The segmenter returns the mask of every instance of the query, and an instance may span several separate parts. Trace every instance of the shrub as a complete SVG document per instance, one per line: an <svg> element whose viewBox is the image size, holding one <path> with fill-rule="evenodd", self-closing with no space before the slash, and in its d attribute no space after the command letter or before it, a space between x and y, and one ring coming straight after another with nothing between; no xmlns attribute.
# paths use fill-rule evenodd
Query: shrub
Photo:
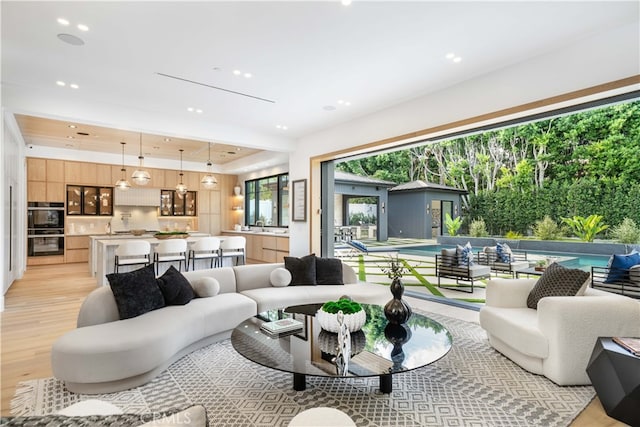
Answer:
<svg viewBox="0 0 640 427"><path fill-rule="evenodd" d="M463 217L459 216L454 219L453 220L451 216L448 212L445 215L445 225L447 229L448 234L451 236L455 236L458 232L462 224L462 218Z"/></svg>
<svg viewBox="0 0 640 427"><path fill-rule="evenodd" d="M505 237L508 239L517 240L522 238L524 236L520 233L515 231L511 231L511 230L507 232Z"/></svg>
<svg viewBox="0 0 640 427"><path fill-rule="evenodd" d="M471 237L485 237L489 235L487 231L485 222L482 218L478 218L480 219L473 220L470 225L469 228L469 232Z"/></svg>
<svg viewBox="0 0 640 427"><path fill-rule="evenodd" d="M533 227L533 232L536 237L541 240L554 240L559 239L562 235L562 230L558 225L550 216L546 215L542 220L536 221Z"/></svg>
<svg viewBox="0 0 640 427"><path fill-rule="evenodd" d="M583 241L586 242L592 242L597 234L607 229L609 226L602 222L603 216L594 214L587 217L575 216L571 218L562 218L562 221L570 227L573 233Z"/></svg>
<svg viewBox="0 0 640 427"><path fill-rule="evenodd" d="M611 230L611 234L614 238L622 243L630 244L634 244L640 242L640 229L633 220L627 217L619 225L615 227Z"/></svg>

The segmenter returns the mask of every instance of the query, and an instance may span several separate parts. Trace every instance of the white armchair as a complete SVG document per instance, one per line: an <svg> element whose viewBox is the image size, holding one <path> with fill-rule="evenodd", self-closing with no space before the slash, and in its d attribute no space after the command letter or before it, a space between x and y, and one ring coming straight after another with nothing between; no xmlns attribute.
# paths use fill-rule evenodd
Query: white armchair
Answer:
<svg viewBox="0 0 640 427"><path fill-rule="evenodd" d="M487 332L489 343L498 351L528 371L545 376L559 385L583 385L591 383L586 371L587 364L598 337L624 336L640 336L640 301L587 287L583 296L557 297L547 297L540 300L536 311L527 307L527 297L537 279L494 279L487 282L486 291L486 304L480 311L480 324Z"/></svg>

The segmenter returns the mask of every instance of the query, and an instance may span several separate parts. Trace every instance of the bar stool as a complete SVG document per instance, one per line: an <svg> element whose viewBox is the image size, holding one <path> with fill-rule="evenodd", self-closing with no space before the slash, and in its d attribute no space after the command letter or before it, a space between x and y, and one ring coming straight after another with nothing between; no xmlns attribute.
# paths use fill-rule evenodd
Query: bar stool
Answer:
<svg viewBox="0 0 640 427"><path fill-rule="evenodd" d="M245 264L245 256L246 238L242 236L232 236L230 237L225 237L220 244L220 252L221 260L220 265L222 265L224 258L235 258L235 265L238 265L240 260L242 261L241 264Z"/></svg>
<svg viewBox="0 0 640 427"><path fill-rule="evenodd" d="M188 271L187 254L187 241L184 239L168 239L160 242L154 252L154 261L156 264L156 274L159 274L158 267L159 263L171 262L172 263L178 261L179 271L181 271L181 266L184 261L185 265L185 270Z"/></svg>
<svg viewBox="0 0 640 427"><path fill-rule="evenodd" d="M191 247L188 258L191 262L192 270L195 270L195 260L203 260L210 259L210 268L213 268L215 259L215 264L217 267L220 256L219 252L221 243L219 239L215 237L204 237L194 243Z"/></svg>
<svg viewBox="0 0 640 427"><path fill-rule="evenodd" d="M130 240L122 243L116 248L115 253L114 271L118 274L120 266L147 265L150 263L150 257L151 247L149 242L144 240Z"/></svg>

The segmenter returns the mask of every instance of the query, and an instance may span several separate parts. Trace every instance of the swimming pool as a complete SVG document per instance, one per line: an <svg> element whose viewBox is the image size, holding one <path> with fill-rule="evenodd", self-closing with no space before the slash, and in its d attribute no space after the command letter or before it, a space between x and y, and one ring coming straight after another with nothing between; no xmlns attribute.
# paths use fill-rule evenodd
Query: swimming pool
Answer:
<svg viewBox="0 0 640 427"><path fill-rule="evenodd" d="M532 261L549 257L553 258L557 258L559 263L570 268L578 268L589 271L592 266L599 267L606 267L609 260L609 255L599 255L575 253L543 252L544 251L527 250L528 259ZM451 245L426 245L422 246L417 246L400 248L400 254L431 256L435 257L436 254L440 254L442 249L448 249L456 247ZM474 248L475 253L482 248Z"/></svg>

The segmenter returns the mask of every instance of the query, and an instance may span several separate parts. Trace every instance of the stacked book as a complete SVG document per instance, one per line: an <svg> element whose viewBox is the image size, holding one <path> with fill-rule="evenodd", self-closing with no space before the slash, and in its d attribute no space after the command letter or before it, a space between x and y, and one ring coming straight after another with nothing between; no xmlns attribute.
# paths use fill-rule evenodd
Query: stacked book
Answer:
<svg viewBox="0 0 640 427"><path fill-rule="evenodd" d="M287 318L269 322L266 322L261 325L261 330L270 335L279 335L298 332L304 327L302 322L292 318Z"/></svg>

